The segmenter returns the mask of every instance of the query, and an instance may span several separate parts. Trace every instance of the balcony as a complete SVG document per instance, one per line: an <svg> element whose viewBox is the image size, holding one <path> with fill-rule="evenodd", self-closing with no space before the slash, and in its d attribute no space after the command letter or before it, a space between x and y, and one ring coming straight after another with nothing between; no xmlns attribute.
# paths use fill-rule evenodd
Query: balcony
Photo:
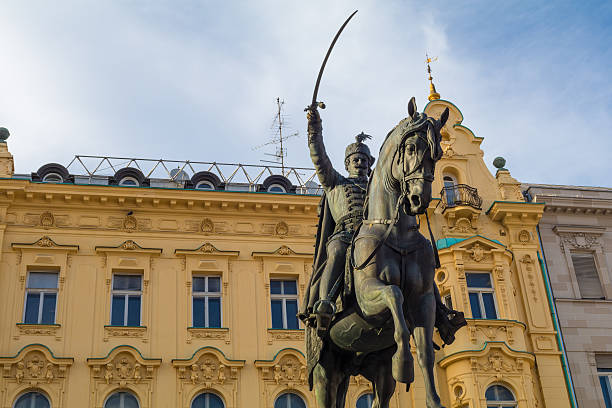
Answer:
<svg viewBox="0 0 612 408"><path fill-rule="evenodd" d="M460 206L468 206L478 210L481 210L482 199L478 194L478 192L476 188L463 184L457 184L452 186L446 186L440 191L441 199L441 204L443 213L448 208L452 208Z"/></svg>

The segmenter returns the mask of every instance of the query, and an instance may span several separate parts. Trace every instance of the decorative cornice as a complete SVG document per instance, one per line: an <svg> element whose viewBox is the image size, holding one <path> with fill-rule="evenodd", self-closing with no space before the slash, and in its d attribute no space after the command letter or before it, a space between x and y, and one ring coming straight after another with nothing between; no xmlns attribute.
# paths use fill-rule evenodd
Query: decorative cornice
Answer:
<svg viewBox="0 0 612 408"><path fill-rule="evenodd" d="M239 256L239 251L220 250L211 243L207 242L194 249L176 249L174 254L181 255L201 255L203 254L220 255L236 257Z"/></svg>
<svg viewBox="0 0 612 408"><path fill-rule="evenodd" d="M300 253L296 252L286 245L283 245L274 251L270 252L252 252L252 257L256 258L273 257L277 257L282 256L280 257L299 258L305 258L310 259L315 255L312 253Z"/></svg>
<svg viewBox="0 0 612 408"><path fill-rule="evenodd" d="M441 368L445 368L454 362L475 357L482 357L488 355L492 349L497 349L507 356L515 358L523 358L529 360L533 366L535 359L534 354L527 351L515 350L502 341L486 341L481 349L469 350L464 350L453 353L443 358L438 362Z"/></svg>
<svg viewBox="0 0 612 408"><path fill-rule="evenodd" d="M96 252L122 252L127 251L140 253L159 254L163 253L161 248L144 248L142 247L132 240L127 240L117 246L113 247L109 246L96 246L95 249Z"/></svg>
<svg viewBox="0 0 612 408"><path fill-rule="evenodd" d="M32 243L12 243L11 246L14 249L34 249L38 250L42 248L47 249L51 249L75 252L79 250L79 245L68 245L58 244L52 239L48 236L44 236Z"/></svg>

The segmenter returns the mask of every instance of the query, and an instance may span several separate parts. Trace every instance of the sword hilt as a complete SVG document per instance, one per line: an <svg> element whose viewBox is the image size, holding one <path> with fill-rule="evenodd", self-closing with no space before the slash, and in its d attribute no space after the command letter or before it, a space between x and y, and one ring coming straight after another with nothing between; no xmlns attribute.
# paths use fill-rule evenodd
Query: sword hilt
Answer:
<svg viewBox="0 0 612 408"><path fill-rule="evenodd" d="M304 109L304 111L307 111L311 109L316 108L325 109L326 107L325 103L323 102L315 102Z"/></svg>

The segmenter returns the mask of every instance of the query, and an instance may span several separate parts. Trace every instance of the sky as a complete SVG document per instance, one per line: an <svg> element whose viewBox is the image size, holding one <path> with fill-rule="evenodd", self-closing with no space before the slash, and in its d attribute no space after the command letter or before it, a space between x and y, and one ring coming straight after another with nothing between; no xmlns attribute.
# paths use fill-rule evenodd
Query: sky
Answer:
<svg viewBox="0 0 612 408"><path fill-rule="evenodd" d="M507 167L520 182L612 187L612 46L612 2L580 1L409 1L391 0L231 1L129 0L87 1L2 0L0 8L0 126L10 129L9 150L15 157L16 173L30 173L49 161L67 165L76 154L256 164L275 151L273 146L254 149L272 139L277 96L283 100L287 132L299 134L286 142L288 165L311 167L306 141L305 106L309 104L320 64L337 29L352 11L359 10L336 44L323 76L318 98L328 105L321 113L327 150L338 169L343 169L343 150L361 130L375 137L369 145L375 153L389 130L406 114L406 103L413 95L422 111L429 95L424 53L439 57L432 67L437 92L462 110L464 122L483 142L484 160L493 173L492 158L504 156Z"/></svg>

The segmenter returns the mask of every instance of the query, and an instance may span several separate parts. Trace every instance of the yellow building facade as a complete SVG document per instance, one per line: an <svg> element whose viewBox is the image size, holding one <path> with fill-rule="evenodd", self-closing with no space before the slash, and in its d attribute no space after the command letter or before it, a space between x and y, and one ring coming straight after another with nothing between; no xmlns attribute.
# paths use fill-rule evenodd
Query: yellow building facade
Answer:
<svg viewBox="0 0 612 408"><path fill-rule="evenodd" d="M319 197L315 194L199 190L78 183L78 179L34 181L13 175L13 159L4 143L0 145L0 341L0 408L39 407L121 407L160 408L316 407L307 385L304 354L304 331L292 319L293 306L301 301L311 270ZM435 276L444 300L468 316L468 326L460 330L454 343L437 352L437 386L446 407L571 407L545 276L541 268L536 228L544 206L523 201L518 182L503 168L493 177L483 163L482 141L463 125L462 113L451 103L436 98L425 108L428 114L438 115L448 106L451 115L442 133L445 155L437 166L433 192L443 191L430 205L429 214L440 251L441 266ZM399 386L392 400L391 407L425 407L424 380L418 373L409 393ZM362 407L371 391L370 383L357 377L351 383L346 407ZM428 236L423 219L423 233Z"/></svg>

